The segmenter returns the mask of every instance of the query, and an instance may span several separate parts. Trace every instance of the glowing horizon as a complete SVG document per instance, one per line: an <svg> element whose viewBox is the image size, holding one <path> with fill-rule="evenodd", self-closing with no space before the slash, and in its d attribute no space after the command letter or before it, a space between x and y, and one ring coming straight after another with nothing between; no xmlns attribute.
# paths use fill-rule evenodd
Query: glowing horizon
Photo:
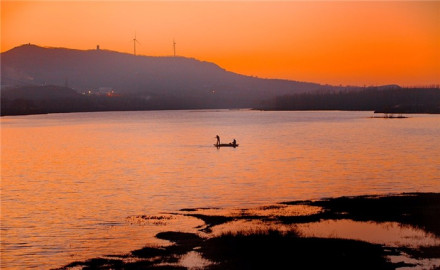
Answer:
<svg viewBox="0 0 440 270"><path fill-rule="evenodd" d="M28 1L1 1L1 52L6 51L20 45L29 43L44 47L60 47L83 50L99 48L133 54L133 40L135 33L138 41L137 54L151 56L173 56L173 38L176 42L177 55L212 62L232 72L265 78L275 78L338 85L371 85L398 84L403 86L440 84L440 2L336 2L324 1L319 2L209 1L138 1L126 2L108 1L50 2Z"/></svg>

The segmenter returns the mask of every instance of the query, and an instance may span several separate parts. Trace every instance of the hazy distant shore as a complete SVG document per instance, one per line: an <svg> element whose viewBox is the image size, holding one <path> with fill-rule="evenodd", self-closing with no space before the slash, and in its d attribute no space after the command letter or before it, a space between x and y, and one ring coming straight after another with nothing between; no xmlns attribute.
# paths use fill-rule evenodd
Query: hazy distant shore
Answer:
<svg viewBox="0 0 440 270"><path fill-rule="evenodd" d="M331 198L314 201L303 201L285 202L256 209L242 209L222 214L214 214L218 209L201 208L195 209L183 209L171 215L195 217L204 221L205 226L195 229L196 233L172 232L163 232L156 235L157 238L168 240L174 244L165 247L149 246L133 251L128 254L107 256L71 263L60 269L86 268L99 269L144 269L148 268L165 269L186 269L185 258L192 257L193 265L205 269L278 269L288 267L297 267L311 269L393 269L400 267L414 267L428 260L429 268L436 269L440 266L440 220L438 216L440 209L440 193L407 193L387 196L366 196ZM316 237L304 235L297 226L326 221L350 220L362 224L387 224L394 221L400 226L424 231L429 238L434 238L436 244L413 247L405 245L393 246L335 237ZM259 224L256 228L238 224ZM141 216L145 219L157 219L162 217ZM223 230L218 231L221 226Z"/></svg>
<svg viewBox="0 0 440 270"><path fill-rule="evenodd" d="M438 87L418 88L409 88L383 89L376 87L368 87L341 91L332 91L308 93L302 93L291 95L280 96L262 103L258 108L262 110L283 111L314 110L330 110L353 111L373 111L377 113L412 114L440 114L440 90Z"/></svg>
<svg viewBox="0 0 440 270"><path fill-rule="evenodd" d="M182 100L179 96L158 95L148 97L132 94L123 95L115 94L81 94L67 87L49 86L30 86L6 89L1 91L1 116L80 112L115 111L179 110L186 109L218 109L241 108L240 104L216 104L210 103L201 96L194 96L189 99ZM280 96L265 100L261 99L258 106L256 102L252 107L257 110L280 111L334 110L347 111L372 111L376 113L399 114L440 114L440 89L435 87L429 88L396 88L384 89L376 87L368 87L366 88L353 88L349 90L336 90Z"/></svg>

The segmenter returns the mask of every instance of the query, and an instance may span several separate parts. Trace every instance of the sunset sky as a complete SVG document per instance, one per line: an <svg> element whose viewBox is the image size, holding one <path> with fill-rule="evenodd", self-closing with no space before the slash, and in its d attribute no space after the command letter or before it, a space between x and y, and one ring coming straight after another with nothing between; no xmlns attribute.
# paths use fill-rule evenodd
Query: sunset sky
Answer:
<svg viewBox="0 0 440 270"><path fill-rule="evenodd" d="M56 1L41 2L37 1L1 1L1 52L22 44L30 43L42 46L81 49L94 49L99 44L102 49L133 53L133 40L135 33L139 42L137 49L138 54L155 56L172 55L174 38L178 55L213 62L230 71L266 78L278 78L340 85L374 85L395 83L406 86L440 84L440 1L388 1L384 2L352 1L335 2L331 1L159 1L78 1L74 2Z"/></svg>

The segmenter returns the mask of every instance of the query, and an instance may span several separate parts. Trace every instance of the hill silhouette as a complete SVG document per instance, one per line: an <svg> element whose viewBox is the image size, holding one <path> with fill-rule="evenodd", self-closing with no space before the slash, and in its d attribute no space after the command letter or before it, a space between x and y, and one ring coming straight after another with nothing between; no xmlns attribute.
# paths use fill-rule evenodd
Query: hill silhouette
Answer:
<svg viewBox="0 0 440 270"><path fill-rule="evenodd" d="M174 104L181 102L180 107L228 108L235 107L253 107L263 100L278 96L322 89L323 85L302 82L272 79L265 79L242 75L227 71L215 64L184 57L167 57L135 56L130 54L104 50L78 50L62 48L49 48L28 44L11 49L1 54L2 80L2 88L7 87L53 85L69 87L78 92L84 92L89 90L110 89L123 96L129 96L147 100L152 104L157 101L166 102Z"/></svg>

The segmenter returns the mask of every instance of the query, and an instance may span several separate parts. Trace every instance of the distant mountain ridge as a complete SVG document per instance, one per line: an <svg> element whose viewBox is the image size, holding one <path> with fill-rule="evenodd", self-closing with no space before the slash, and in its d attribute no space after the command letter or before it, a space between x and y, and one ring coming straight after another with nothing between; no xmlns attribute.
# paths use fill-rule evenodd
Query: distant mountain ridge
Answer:
<svg viewBox="0 0 440 270"><path fill-rule="evenodd" d="M251 107L263 100L278 96L306 92L312 92L329 86L312 83L273 79L265 79L242 75L225 70L216 64L183 57L167 57L135 56L130 54L104 50L80 50L61 48L46 48L28 44L19 46L1 54L2 82L2 89L6 86L47 85L55 85L69 87L79 92L102 88L111 89L122 95L128 95L150 100L161 99L178 99L187 104L198 104L203 107Z"/></svg>

